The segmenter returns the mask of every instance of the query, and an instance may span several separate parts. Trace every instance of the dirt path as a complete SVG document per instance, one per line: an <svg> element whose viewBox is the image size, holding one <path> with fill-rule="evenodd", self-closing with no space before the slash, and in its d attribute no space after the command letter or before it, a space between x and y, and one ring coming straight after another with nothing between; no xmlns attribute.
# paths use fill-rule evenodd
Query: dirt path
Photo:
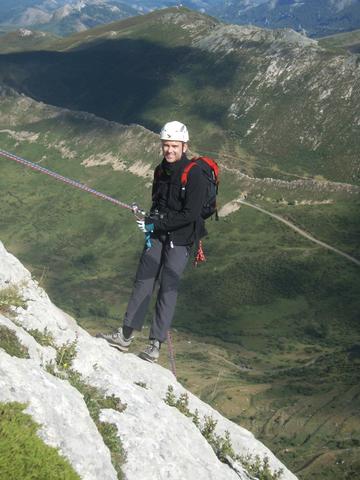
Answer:
<svg viewBox="0 0 360 480"><path fill-rule="evenodd" d="M251 368L243 366L238 365L220 355L210 351L207 353L212 356L217 358L223 362L231 366L237 370L244 372L251 370Z"/></svg>
<svg viewBox="0 0 360 480"><path fill-rule="evenodd" d="M360 267L360 260L359 260L344 252L330 245L315 238L308 233L277 214L272 213L256 205L250 203L243 200L237 200L237 202L247 206L255 209L265 214L270 216L283 223L295 231L302 236L313 242L345 258Z"/></svg>

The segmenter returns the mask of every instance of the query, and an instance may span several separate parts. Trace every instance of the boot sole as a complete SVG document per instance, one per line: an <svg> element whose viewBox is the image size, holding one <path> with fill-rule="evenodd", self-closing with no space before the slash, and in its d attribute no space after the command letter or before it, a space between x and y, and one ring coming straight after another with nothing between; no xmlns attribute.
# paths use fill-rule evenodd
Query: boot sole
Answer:
<svg viewBox="0 0 360 480"><path fill-rule="evenodd" d="M99 333L96 337L96 338L100 338L104 340L112 347L117 349L122 352L127 352L129 348L129 346L122 346L114 342L113 342L107 338L105 338L100 334Z"/></svg>
<svg viewBox="0 0 360 480"><path fill-rule="evenodd" d="M158 359L155 359L148 356L144 353L143 354L142 352L138 354L138 357L144 360L149 362L150 363L157 363Z"/></svg>
<svg viewBox="0 0 360 480"><path fill-rule="evenodd" d="M127 352L129 348L130 347L123 347L117 344L113 343L112 343L108 341L109 345L112 347L117 349L122 352Z"/></svg>

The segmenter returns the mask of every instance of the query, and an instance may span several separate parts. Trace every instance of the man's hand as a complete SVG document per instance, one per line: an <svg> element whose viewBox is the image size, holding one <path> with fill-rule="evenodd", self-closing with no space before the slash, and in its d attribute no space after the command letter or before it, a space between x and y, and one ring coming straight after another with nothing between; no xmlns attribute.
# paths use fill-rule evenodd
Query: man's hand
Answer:
<svg viewBox="0 0 360 480"><path fill-rule="evenodd" d="M140 230L145 233L153 232L154 230L154 224L147 224L146 225L145 220L136 220L136 222Z"/></svg>

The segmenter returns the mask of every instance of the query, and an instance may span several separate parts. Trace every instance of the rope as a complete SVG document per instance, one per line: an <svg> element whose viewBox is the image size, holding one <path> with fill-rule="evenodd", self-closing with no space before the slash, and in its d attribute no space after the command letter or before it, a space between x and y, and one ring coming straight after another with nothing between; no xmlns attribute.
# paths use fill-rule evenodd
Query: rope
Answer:
<svg viewBox="0 0 360 480"><path fill-rule="evenodd" d="M41 166L38 164L27 160L4 150L0 150L0 156L4 158L12 160L31 169L47 175L57 180L76 188L89 193L101 199L116 205L130 210L140 219L137 214L144 216L145 214L136 204L129 205L114 198L77 181L63 176L51 170ZM169 330L167 335L168 343L169 358L171 369L176 378L176 368L172 338Z"/></svg>
<svg viewBox="0 0 360 480"><path fill-rule="evenodd" d="M47 175L57 180L69 185L73 187L92 194L97 197L110 202L116 205L133 211L133 206L129 205L114 198L77 181L63 176L57 173L39 165L39 164L29 161L8 152L0 149L0 156L14 161L27 167L39 172Z"/></svg>
<svg viewBox="0 0 360 480"><path fill-rule="evenodd" d="M177 377L175 360L175 356L174 351L172 337L171 332L172 331L168 330L167 335L168 350L169 356L169 360L172 372L174 375L176 379Z"/></svg>

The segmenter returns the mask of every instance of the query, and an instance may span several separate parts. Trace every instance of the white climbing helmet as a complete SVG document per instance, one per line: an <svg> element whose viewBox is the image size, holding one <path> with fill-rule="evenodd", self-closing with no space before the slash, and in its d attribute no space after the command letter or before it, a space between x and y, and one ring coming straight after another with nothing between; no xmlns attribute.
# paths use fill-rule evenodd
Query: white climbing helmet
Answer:
<svg viewBox="0 0 360 480"><path fill-rule="evenodd" d="M189 136L188 131L186 126L180 122L176 121L172 121L165 124L162 129L160 133L160 140L168 140L179 141L187 143L189 140Z"/></svg>

